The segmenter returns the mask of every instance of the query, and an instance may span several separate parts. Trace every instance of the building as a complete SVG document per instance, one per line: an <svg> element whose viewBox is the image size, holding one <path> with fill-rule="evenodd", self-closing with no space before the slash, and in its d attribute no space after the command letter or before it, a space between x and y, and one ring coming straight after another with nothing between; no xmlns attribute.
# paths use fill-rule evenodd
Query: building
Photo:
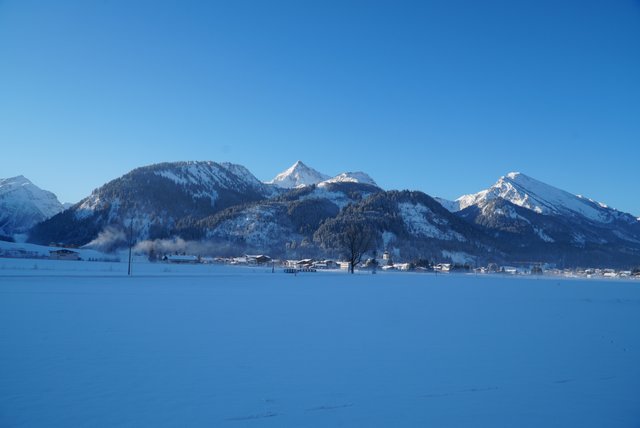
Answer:
<svg viewBox="0 0 640 428"><path fill-rule="evenodd" d="M268 256L264 255L246 255L246 260L248 264L263 264L270 263L272 259Z"/></svg>
<svg viewBox="0 0 640 428"><path fill-rule="evenodd" d="M49 252L50 259L57 260L81 260L80 256L78 252L66 249L60 249L58 250L53 250Z"/></svg>
<svg viewBox="0 0 640 428"><path fill-rule="evenodd" d="M451 269L452 265L449 263L441 263L434 266L434 270L442 272L447 272L451 271Z"/></svg>
<svg viewBox="0 0 640 428"><path fill-rule="evenodd" d="M182 264L195 264L200 262L199 258L197 256L191 255L168 255L163 259L169 263Z"/></svg>
<svg viewBox="0 0 640 428"><path fill-rule="evenodd" d="M313 265L314 261L311 259L304 259L300 260L287 260L286 262L286 266L290 268L296 268L300 269L305 268L311 268Z"/></svg>
<svg viewBox="0 0 640 428"><path fill-rule="evenodd" d="M324 260L320 261L314 261L312 265L313 268L320 269L335 269L339 268L339 264L334 261L330 260Z"/></svg>
<svg viewBox="0 0 640 428"><path fill-rule="evenodd" d="M350 262L346 261L339 261L338 264L340 269L343 270L349 270L350 268Z"/></svg>

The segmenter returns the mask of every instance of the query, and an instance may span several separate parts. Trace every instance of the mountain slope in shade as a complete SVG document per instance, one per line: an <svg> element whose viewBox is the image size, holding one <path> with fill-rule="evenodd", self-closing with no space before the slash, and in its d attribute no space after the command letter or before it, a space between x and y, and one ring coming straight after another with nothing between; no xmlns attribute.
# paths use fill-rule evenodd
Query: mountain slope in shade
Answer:
<svg viewBox="0 0 640 428"><path fill-rule="evenodd" d="M272 180L266 183L282 188L289 189L302 187L316 184L331 178L327 175L323 174L305 164L301 161L297 161L296 163L286 170L279 174Z"/></svg>
<svg viewBox="0 0 640 428"><path fill-rule="evenodd" d="M351 182L339 182L320 185L311 185L289 190L269 199L252 202L242 205L230 207L183 229L177 230L179 235L190 239L203 240L218 248L221 254L261 253L265 252L280 257L308 257L321 254L313 243L313 234L323 222L336 216L345 207L380 191L377 187L371 185Z"/></svg>
<svg viewBox="0 0 640 428"><path fill-rule="evenodd" d="M16 233L24 233L34 225L63 211L64 207L53 193L42 189L35 185L29 180L23 176L18 176L5 179L0 179L0 234L7 235L12 235Z"/></svg>
<svg viewBox="0 0 640 428"><path fill-rule="evenodd" d="M138 168L116 179L93 191L91 195L64 212L34 227L29 238L36 243L60 242L69 244L84 245L101 239L108 240L105 233L115 236L121 241L129 223L133 221L136 239L168 237L178 225L191 223L229 207L263 199L275 195L274 189L261 182L242 166L228 163L204 162L175 162L158 164Z"/></svg>

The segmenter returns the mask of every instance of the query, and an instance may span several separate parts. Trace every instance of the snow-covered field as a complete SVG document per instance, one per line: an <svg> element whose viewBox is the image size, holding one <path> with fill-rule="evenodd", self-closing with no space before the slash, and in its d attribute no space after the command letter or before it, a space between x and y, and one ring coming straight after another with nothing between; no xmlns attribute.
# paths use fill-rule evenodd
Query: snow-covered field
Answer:
<svg viewBox="0 0 640 428"><path fill-rule="evenodd" d="M265 269L234 268L214 265L182 266L159 264L135 264L133 277L126 277L126 263L0 259L0 427L261 427L640 427L640 282L510 278L478 276L381 273L374 275L317 272L294 276Z"/></svg>

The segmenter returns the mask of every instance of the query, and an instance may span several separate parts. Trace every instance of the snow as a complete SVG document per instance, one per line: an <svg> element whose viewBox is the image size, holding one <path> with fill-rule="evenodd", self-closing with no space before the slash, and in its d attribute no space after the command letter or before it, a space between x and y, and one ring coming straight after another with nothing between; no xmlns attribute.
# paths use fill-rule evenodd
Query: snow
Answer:
<svg viewBox="0 0 640 428"><path fill-rule="evenodd" d="M528 219L518 214L515 209L511 206L506 206L503 208L496 208L494 212L498 215L514 220L518 220L527 223L532 223ZM486 212L490 209L487 205L482 208L484 215L488 215L491 214Z"/></svg>
<svg viewBox="0 0 640 428"><path fill-rule="evenodd" d="M312 185L326 180L330 178L329 176L325 175L306 165L302 161L297 161L296 163L286 170L278 175L272 180L266 183L271 184L281 188L297 188Z"/></svg>
<svg viewBox="0 0 640 428"><path fill-rule="evenodd" d="M219 165L221 165L229 171L238 177L244 182L253 184L255 186L259 186L261 183L247 168L241 165L227 162L223 162Z"/></svg>
<svg viewBox="0 0 640 428"><path fill-rule="evenodd" d="M325 188L316 187L313 191L306 195L300 197L300 200L326 199L338 206L341 209L353 202L353 200L346 194L342 192L334 191L330 191Z"/></svg>
<svg viewBox="0 0 640 428"><path fill-rule="evenodd" d="M257 247L266 247L274 243L293 238L298 238L298 235L292 235L292 231L282 227L276 219L277 212L275 207L267 206L254 206L243 210L241 214L235 217L222 222L208 233L208 238L234 239L238 239L242 240L248 244Z"/></svg>
<svg viewBox="0 0 640 428"><path fill-rule="evenodd" d="M354 202L354 199L348 194L341 191L330 191L327 187L318 185L315 189L307 194L299 198L301 200L320 199L324 199L328 200L333 203L341 209ZM359 193L364 197L368 196L371 193L362 191L364 192Z"/></svg>
<svg viewBox="0 0 640 428"><path fill-rule="evenodd" d="M444 240L452 240L465 241L465 237L455 231L448 228L448 222L437 216L428 208L421 204L416 204L408 203L399 203L398 206L401 216L409 232L414 235ZM442 229L434 224L435 223L443 227Z"/></svg>
<svg viewBox="0 0 640 428"><path fill-rule="evenodd" d="M156 175L161 176L168 179L173 182L180 185L184 185L188 183L188 182L187 178L180 176L176 175L174 171L168 170L164 170L156 172Z"/></svg>
<svg viewBox="0 0 640 428"><path fill-rule="evenodd" d="M457 203L458 210L462 210L467 207L473 205L479 205L480 203L494 199L495 197L490 194L490 190L484 190L475 194L469 195L464 195L454 201Z"/></svg>
<svg viewBox="0 0 640 428"><path fill-rule="evenodd" d="M0 426L196 427L373 426L504 427L578 426L583 428L636 426L640 417L640 333L640 288L638 282L618 280L611 281L507 278L496 276L408 274L378 271L378 275L331 273L289 275L260 268L232 268L215 265L178 266L158 263L134 265L134 276L127 278L125 263L38 261L39 270L32 270L33 260L0 259Z"/></svg>
<svg viewBox="0 0 640 428"><path fill-rule="evenodd" d="M82 201L78 208L75 210L74 215L77 220L81 220L91 216L97 211L103 209L105 206L106 201L100 197L100 192L96 189L89 197ZM121 199L115 196L109 203L109 211L107 217L109 222L117 221L119 217L119 209L121 205Z"/></svg>
<svg viewBox="0 0 640 428"><path fill-rule="evenodd" d="M555 240L547 234L545 233L543 229L536 227L534 227L534 231L538 236L542 240L550 243L555 242Z"/></svg>
<svg viewBox="0 0 640 428"><path fill-rule="evenodd" d="M456 212L460 210L460 205L459 201L453 201L446 199L438 197L433 198L439 203L446 209L451 212Z"/></svg>
<svg viewBox="0 0 640 428"><path fill-rule="evenodd" d="M226 162L220 163L209 161L191 161L171 165L167 169L155 171L155 174L168 179L179 185L191 184L200 187L200 191L194 193L194 197L207 197L211 198L212 204L217 200L218 195L214 188L218 187L236 190L241 190L245 187L253 188L257 190L263 190L264 185L247 169L243 166Z"/></svg>
<svg viewBox="0 0 640 428"><path fill-rule="evenodd" d="M76 210L74 215L77 220L81 220L93 215L95 211L100 209L103 205L103 201L101 199L97 190L94 190L89 197L85 198L80 204Z"/></svg>

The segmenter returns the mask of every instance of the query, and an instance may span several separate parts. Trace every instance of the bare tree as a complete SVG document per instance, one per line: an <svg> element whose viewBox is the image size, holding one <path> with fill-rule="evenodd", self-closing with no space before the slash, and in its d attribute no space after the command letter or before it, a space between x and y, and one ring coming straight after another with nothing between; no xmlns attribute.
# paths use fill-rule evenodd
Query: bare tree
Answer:
<svg viewBox="0 0 640 428"><path fill-rule="evenodd" d="M368 227L361 223L352 223L347 226L340 236L341 238L341 246L349 263L349 271L353 274L356 266L360 264L365 253L372 248L374 241L374 235L372 230Z"/></svg>

